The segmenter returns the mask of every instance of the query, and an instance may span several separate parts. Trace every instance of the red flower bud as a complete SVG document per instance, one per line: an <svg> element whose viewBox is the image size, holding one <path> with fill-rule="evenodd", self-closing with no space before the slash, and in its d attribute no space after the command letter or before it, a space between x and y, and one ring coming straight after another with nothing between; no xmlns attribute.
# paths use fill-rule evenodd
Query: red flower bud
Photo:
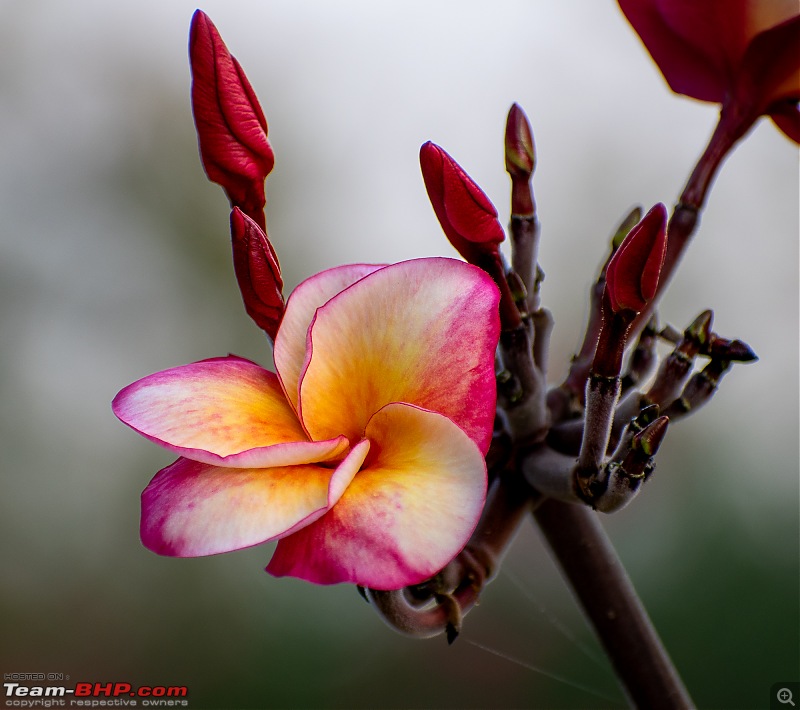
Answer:
<svg viewBox="0 0 800 710"><path fill-rule="evenodd" d="M512 216L525 217L534 217L536 210L530 181L536 164L535 149L531 127L526 115L519 105L515 103L511 108L507 118L505 136L505 166L512 183L511 206Z"/></svg>
<svg viewBox="0 0 800 710"><path fill-rule="evenodd" d="M609 262L606 273L606 292L610 300L611 308L615 313L626 309L640 313L655 296L666 249L667 210L663 204L658 203L645 216L628 234Z"/></svg>
<svg viewBox="0 0 800 710"><path fill-rule="evenodd" d="M238 61L231 55L211 20L198 9L192 19L189 47L192 73L192 105L197 131L202 162L209 179L223 187L232 205L237 206L265 229L263 210L265 205L264 180L274 166L274 155L267 138L267 122L253 90Z"/></svg>
<svg viewBox="0 0 800 710"><path fill-rule="evenodd" d="M443 230L451 243L467 261L474 264L487 254L497 255L497 245L505 239L504 231L498 219L497 210L485 194L445 150L428 141L420 149L421 170L430 201Z"/></svg>
<svg viewBox="0 0 800 710"><path fill-rule="evenodd" d="M235 206L230 217L234 268L246 310L250 316L269 336L274 341L284 312L283 285L279 263L273 248L265 233L255 221Z"/></svg>
<svg viewBox="0 0 800 710"><path fill-rule="evenodd" d="M507 117L505 137L505 161L506 171L514 178L520 178L529 179L535 170L536 162L535 147L531 127L526 115L520 106L514 102Z"/></svg>

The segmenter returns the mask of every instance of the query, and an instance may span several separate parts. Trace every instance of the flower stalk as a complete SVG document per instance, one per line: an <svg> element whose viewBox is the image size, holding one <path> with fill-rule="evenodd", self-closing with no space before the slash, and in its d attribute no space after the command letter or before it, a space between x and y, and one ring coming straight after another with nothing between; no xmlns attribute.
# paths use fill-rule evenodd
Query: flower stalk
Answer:
<svg viewBox="0 0 800 710"><path fill-rule="evenodd" d="M597 519L597 514L583 506L566 503L550 498L537 507L533 515L572 590L594 628L618 676L633 707L672 710L688 709L694 706L649 617L605 532Z"/></svg>
<svg viewBox="0 0 800 710"><path fill-rule="evenodd" d="M540 229L531 181L536 165L536 159L533 132L527 117L521 107L515 103L511 108L507 117L505 139L505 167L511 179L511 214L509 228L513 247L512 270L518 276L526 292L523 301L523 311L527 314L535 313L539 308L539 292L543 274L538 265L538 248Z"/></svg>

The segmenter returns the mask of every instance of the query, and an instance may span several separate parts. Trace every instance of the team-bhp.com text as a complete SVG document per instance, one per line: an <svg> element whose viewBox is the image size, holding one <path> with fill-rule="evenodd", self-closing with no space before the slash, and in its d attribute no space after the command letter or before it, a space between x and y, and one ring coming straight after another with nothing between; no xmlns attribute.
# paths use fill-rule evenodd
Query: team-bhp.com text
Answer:
<svg viewBox="0 0 800 710"><path fill-rule="evenodd" d="M76 683L74 689L63 686L30 686L12 682L4 682L3 686L5 690L5 707L21 708L86 707L189 707L187 686L134 686L130 683L123 682L109 683L96 683L82 682Z"/></svg>

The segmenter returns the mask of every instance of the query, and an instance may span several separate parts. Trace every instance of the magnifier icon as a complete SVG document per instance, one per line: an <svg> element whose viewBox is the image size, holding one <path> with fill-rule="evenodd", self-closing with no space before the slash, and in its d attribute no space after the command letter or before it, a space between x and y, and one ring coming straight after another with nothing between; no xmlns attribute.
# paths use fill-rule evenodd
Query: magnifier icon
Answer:
<svg viewBox="0 0 800 710"><path fill-rule="evenodd" d="M780 703L785 704L789 704L794 707L796 707L793 699L792 692L787 688L780 688L777 693L777 698Z"/></svg>

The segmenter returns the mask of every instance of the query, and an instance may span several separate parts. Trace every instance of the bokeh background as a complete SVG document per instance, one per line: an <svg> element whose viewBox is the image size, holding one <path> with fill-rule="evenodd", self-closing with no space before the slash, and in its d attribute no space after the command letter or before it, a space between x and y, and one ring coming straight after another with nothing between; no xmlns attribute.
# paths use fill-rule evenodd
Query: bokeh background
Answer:
<svg viewBox="0 0 800 710"><path fill-rule="evenodd" d="M122 386L156 370L231 352L271 365L269 346L242 309L229 257L227 203L220 189L206 182L198 159L190 109L186 40L194 4L184 1L0 0L0 561L0 669L4 672L57 672L76 680L188 686L194 708L599 708L625 705L606 662L533 527L527 525L455 645L402 638L384 626L351 587L321 588L264 574L270 546L195 561L160 558L143 549L138 540L139 493L151 476L173 458L116 422L109 403ZM209 0L203 5L248 73L267 115L278 162L268 182L268 224L290 288L310 274L340 263L454 254L438 229L418 172L417 149L428 138L442 144L480 183L508 219L508 181L503 169L502 137L506 111L517 100L534 124L539 160L535 183L543 230L544 301L555 317L551 380L559 381L582 334L589 283L605 255L609 233L633 204L673 203L715 123L716 108L673 96L612 0L389 1ZM772 683L798 678L798 158L796 147L763 121L724 165L696 239L661 308L662 319L682 328L707 306L716 312L715 331L750 342L761 360L729 373L711 406L670 429L655 477L632 506L603 520L700 708L766 708Z"/></svg>

